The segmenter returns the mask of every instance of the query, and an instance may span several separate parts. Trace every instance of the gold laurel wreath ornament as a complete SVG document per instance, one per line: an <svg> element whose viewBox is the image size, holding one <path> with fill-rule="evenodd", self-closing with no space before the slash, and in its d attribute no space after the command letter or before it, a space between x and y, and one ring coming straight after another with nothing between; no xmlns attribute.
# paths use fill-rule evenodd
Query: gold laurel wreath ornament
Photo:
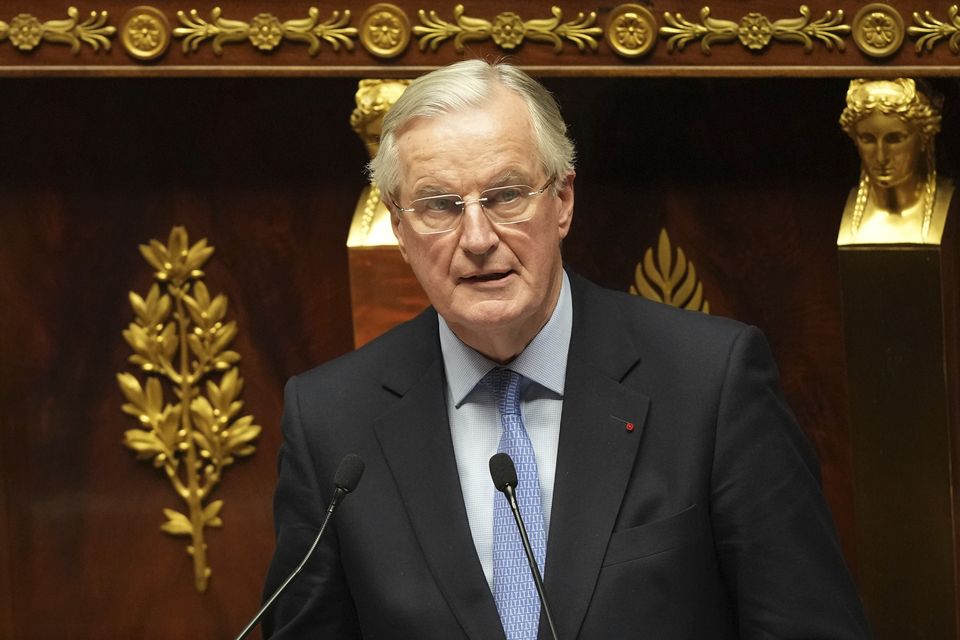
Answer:
<svg viewBox="0 0 960 640"><path fill-rule="evenodd" d="M191 537L187 553L192 556L196 590L204 593L212 572L208 565L204 529L221 526L222 499L206 503L225 469L239 457L248 456L256 450L252 443L262 431L250 415L238 417L244 403L238 398L244 385L236 365L241 355L227 348L237 333L236 321L224 322L228 303L223 293L212 298L203 280L202 268L214 251L205 238L190 247L186 229L174 226L166 246L154 239L138 248L145 259L155 270L155 281L144 298L132 291L128 296L136 318L122 334L134 353L128 361L139 368L145 378L144 384L132 373L118 373L117 380L126 401L121 410L137 419L140 426L124 433L124 444L136 453L137 459L150 460L155 468L163 470L187 508L187 514L164 508L167 520L160 528L171 535ZM164 400L164 385L171 389L178 402L170 403Z"/></svg>

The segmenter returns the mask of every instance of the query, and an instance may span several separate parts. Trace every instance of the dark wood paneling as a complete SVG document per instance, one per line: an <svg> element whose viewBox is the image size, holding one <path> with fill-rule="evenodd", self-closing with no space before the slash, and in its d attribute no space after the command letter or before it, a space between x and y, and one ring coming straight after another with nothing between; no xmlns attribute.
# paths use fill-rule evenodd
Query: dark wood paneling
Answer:
<svg viewBox="0 0 960 640"><path fill-rule="evenodd" d="M273 542L270 512L283 382L291 375L353 348L346 234L363 179L364 149L347 125L356 79L4 80L0 112L0 138L5 149L0 184L0 455L6 504L0 539L9 593L1 593L13 638L228 637L254 612ZM839 80L644 80L551 78L547 83L557 93L581 151L577 181L577 214L564 254L572 267L604 285L626 290L636 264L664 226L697 268L714 312L757 324L767 333L780 366L787 396L822 458L825 488L850 558L855 552L845 379L835 235L846 194L857 178L858 157L836 124L846 86ZM164 238L173 224L185 224L195 240L205 235L218 248L205 278L211 289L228 294L241 332L235 347L243 354L246 408L264 428L257 455L228 470L218 495L225 500L223 529L210 532L210 556L214 574L208 594L196 594L183 541L161 534L162 508L177 505L167 481L121 446L122 433L131 426L114 379L129 354L120 334L131 316L125 294L146 291L151 275L135 246L151 238ZM941 81L948 100L940 148L942 173L956 175L958 85Z"/></svg>
<svg viewBox="0 0 960 640"><path fill-rule="evenodd" d="M0 178L0 351L2 467L7 493L13 638L228 637L256 608L272 544L270 503L275 472L282 385L289 376L352 348L345 239L357 191L362 187L363 147L347 126L355 81L266 81L250 82L43 81L6 83L0 128L9 155ZM161 533L162 507L180 507L166 479L121 446L122 434L134 424L122 413L114 374L127 369L128 350L119 333L133 317L125 297L129 290L145 293L152 273L137 251L138 243L165 237L174 224L185 224L194 241L206 236L218 249L206 271L209 289L227 294L241 333L234 346L243 356L246 408L264 428L257 455L227 470L222 488L224 529L208 533L213 577L208 594L196 594L184 539Z"/></svg>

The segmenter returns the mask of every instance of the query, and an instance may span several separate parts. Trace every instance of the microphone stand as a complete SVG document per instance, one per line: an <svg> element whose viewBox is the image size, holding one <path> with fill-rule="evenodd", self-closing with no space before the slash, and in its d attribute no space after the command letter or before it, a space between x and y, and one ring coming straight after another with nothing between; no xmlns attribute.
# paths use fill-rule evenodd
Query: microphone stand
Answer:
<svg viewBox="0 0 960 640"><path fill-rule="evenodd" d="M534 580L544 615L547 621L553 640L558 640L558 636L547 599L541 574L533 553L525 526L521 516L514 488L511 484L506 484L502 491L508 499L515 521L517 525L525 552Z"/></svg>
<svg viewBox="0 0 960 640"><path fill-rule="evenodd" d="M339 502L349 492L345 488L337 486L320 529L303 559L295 569L269 598L243 630L236 636L235 640L242 640L247 637L277 598L303 569L313 554Z"/></svg>

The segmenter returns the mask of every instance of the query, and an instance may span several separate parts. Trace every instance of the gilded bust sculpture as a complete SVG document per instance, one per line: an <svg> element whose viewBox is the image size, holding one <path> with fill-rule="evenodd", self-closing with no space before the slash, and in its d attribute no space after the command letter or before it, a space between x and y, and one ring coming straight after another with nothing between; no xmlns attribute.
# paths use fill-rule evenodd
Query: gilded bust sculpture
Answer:
<svg viewBox="0 0 960 640"><path fill-rule="evenodd" d="M935 136L940 130L940 97L911 79L899 78L892 80L852 80L846 98L846 107L840 117L840 125L856 144L861 160L861 175L858 187L852 190L845 209L838 237L838 245L865 244L939 244L953 188L950 181L937 178L935 162Z"/></svg>
<svg viewBox="0 0 960 640"><path fill-rule="evenodd" d="M350 118L351 126L363 141L371 158L376 155L378 149L383 118L409 84L410 80L384 80L364 79L359 82L359 87L355 96L356 106ZM363 190L357 204L347 242L349 247L396 245L391 227L389 211L380 200L380 193L375 186L370 185Z"/></svg>

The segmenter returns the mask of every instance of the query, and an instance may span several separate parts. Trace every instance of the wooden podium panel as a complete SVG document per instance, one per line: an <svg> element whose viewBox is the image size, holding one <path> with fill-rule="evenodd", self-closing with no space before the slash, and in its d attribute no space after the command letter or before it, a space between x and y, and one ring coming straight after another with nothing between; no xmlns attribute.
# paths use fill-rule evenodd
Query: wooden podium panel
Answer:
<svg viewBox="0 0 960 640"><path fill-rule="evenodd" d="M852 448L854 459L856 529L864 602L879 640L935 637L950 638L957 636L958 595L954 578L957 567L955 489L960 482L955 476L955 443L956 415L952 415L951 402L956 403L956 371L947 368L947 345L956 344L957 328L954 322L944 322L944 301L956 296L955 281L951 281L956 242L941 246L874 246L844 247L840 252L848 358Z"/></svg>

